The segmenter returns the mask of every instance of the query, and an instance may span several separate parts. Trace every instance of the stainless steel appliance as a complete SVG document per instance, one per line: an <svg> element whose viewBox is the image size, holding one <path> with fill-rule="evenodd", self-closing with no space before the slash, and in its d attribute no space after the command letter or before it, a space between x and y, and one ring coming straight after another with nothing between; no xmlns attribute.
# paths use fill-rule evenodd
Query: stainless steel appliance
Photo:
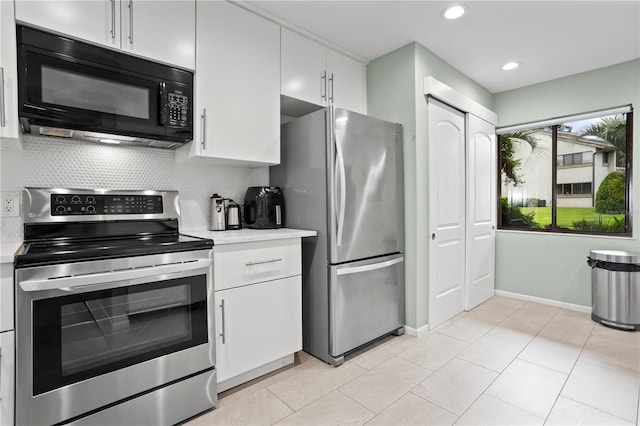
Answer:
<svg viewBox="0 0 640 426"><path fill-rule="evenodd" d="M333 365L343 363L344 354L387 334L404 332L404 204L402 126L341 109L325 108L284 124L281 133L282 164L270 168L270 182L283 188L288 208L287 227L318 230L317 239L306 238L303 242L303 346L305 351Z"/></svg>
<svg viewBox="0 0 640 426"><path fill-rule="evenodd" d="M240 210L240 206L231 199L228 199L228 203L226 209L226 229L231 230L236 230L241 229Z"/></svg>
<svg viewBox="0 0 640 426"><path fill-rule="evenodd" d="M214 231L222 231L226 229L225 208L225 199L216 193L210 197L210 211L209 226L209 230Z"/></svg>
<svg viewBox="0 0 640 426"><path fill-rule="evenodd" d="M259 186L255 187L249 187L245 195L244 204L244 214L245 222L248 228L259 229L267 229L280 228L284 226L285 216L285 208L284 197L281 188L272 186Z"/></svg>
<svg viewBox="0 0 640 426"><path fill-rule="evenodd" d="M163 148L175 148L193 139L193 76L191 72L78 41L71 38L17 25L19 118L24 131L37 134L66 137L106 143L137 144Z"/></svg>
<svg viewBox="0 0 640 426"><path fill-rule="evenodd" d="M177 191L125 191L25 188L23 192L24 247L15 257L16 307L16 424L32 425L67 424L103 424L170 425L215 407L217 402L213 316L209 314L208 305L212 299L212 240L182 235L178 232L179 205Z"/></svg>

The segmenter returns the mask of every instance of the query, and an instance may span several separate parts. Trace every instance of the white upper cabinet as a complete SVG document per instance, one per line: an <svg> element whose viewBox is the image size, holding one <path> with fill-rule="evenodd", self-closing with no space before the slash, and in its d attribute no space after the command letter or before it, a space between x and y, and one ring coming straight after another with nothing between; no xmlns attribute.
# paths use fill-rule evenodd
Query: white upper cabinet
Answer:
<svg viewBox="0 0 640 426"><path fill-rule="evenodd" d="M275 24L231 3L220 1L199 1L197 19L197 58L195 78L194 141L179 151L189 150L189 157L203 157L217 159L221 163L243 165L271 165L280 163L280 27Z"/></svg>
<svg viewBox="0 0 640 426"><path fill-rule="evenodd" d="M331 49L327 49L327 61L329 98L329 102L338 107L352 111L366 114L366 70L363 64Z"/></svg>
<svg viewBox="0 0 640 426"><path fill-rule="evenodd" d="M320 105L326 105L326 48L312 40L299 35L285 28L282 28L281 41L282 54L281 59L281 93L287 96Z"/></svg>
<svg viewBox="0 0 640 426"><path fill-rule="evenodd" d="M283 27L281 37L281 46L282 50L281 61L281 93L287 96L323 106L333 105L353 111L362 113L366 113L366 77L364 64Z"/></svg>
<svg viewBox="0 0 640 426"><path fill-rule="evenodd" d="M141 56L158 59L164 62L195 70L195 27L196 7L195 0L180 0L160 1L138 0L122 0L122 49Z"/></svg>
<svg viewBox="0 0 640 426"><path fill-rule="evenodd" d="M14 20L14 3L10 1L0 1L0 135L3 143L10 139L17 140L19 136L19 126L17 110L18 105L17 94L17 68L16 45L16 34Z"/></svg>
<svg viewBox="0 0 640 426"><path fill-rule="evenodd" d="M96 44L118 49L122 49L130 53L189 69L195 69L195 0L150 1L146 0L65 0L47 1L15 0L16 20L22 22Z"/></svg>

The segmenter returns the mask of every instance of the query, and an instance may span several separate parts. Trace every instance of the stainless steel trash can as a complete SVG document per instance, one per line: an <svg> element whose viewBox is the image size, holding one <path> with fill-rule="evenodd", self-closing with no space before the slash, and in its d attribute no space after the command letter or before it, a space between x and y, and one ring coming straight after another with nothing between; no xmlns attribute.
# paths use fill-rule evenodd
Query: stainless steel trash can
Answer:
<svg viewBox="0 0 640 426"><path fill-rule="evenodd" d="M640 330L640 253L610 250L591 250L587 261L592 270L592 312L591 316L593 320L607 326L627 330Z"/></svg>

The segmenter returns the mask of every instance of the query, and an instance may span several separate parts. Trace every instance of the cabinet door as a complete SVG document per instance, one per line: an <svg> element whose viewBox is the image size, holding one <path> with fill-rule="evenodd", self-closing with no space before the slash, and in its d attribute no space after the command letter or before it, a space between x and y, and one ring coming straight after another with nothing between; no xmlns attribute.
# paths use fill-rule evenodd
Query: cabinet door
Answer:
<svg viewBox="0 0 640 426"><path fill-rule="evenodd" d="M366 77L364 64L331 49L327 49L328 91L329 102L338 107L364 114L366 114Z"/></svg>
<svg viewBox="0 0 640 426"><path fill-rule="evenodd" d="M320 105L327 105L326 64L326 47L316 42L282 27L281 40L282 53L281 60L281 93L287 96Z"/></svg>
<svg viewBox="0 0 640 426"><path fill-rule="evenodd" d="M194 0L151 1L143 0L122 0L122 49L131 53L188 69L195 69L195 27L196 17Z"/></svg>
<svg viewBox="0 0 640 426"><path fill-rule="evenodd" d="M120 0L110 0L78 1L71 0L49 1L15 0L15 19L32 25L94 43L120 49Z"/></svg>
<svg viewBox="0 0 640 426"><path fill-rule="evenodd" d="M19 135L19 125L17 111L18 106L17 93L17 67L16 44L16 35L14 19L14 3L11 1L0 1L0 136L5 143L7 139L17 139Z"/></svg>
<svg viewBox="0 0 640 426"><path fill-rule="evenodd" d="M219 383L298 351L302 349L302 329L301 276L287 278L215 292L217 377Z"/></svg>
<svg viewBox="0 0 640 426"><path fill-rule="evenodd" d="M196 122L195 155L217 158L233 162L256 164L278 164L280 160L280 95L279 91L280 73L280 30L279 26L228 2L214 1L198 2L197 27L196 99Z"/></svg>

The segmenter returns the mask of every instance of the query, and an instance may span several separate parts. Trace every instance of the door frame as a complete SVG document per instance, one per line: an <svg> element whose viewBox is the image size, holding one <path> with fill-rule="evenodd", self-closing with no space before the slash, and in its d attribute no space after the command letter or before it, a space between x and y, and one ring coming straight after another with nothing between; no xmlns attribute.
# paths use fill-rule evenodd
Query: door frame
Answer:
<svg viewBox="0 0 640 426"><path fill-rule="evenodd" d="M465 130L467 130L468 124L468 115L471 114L485 121L496 127L498 119L497 114L466 95L445 84L431 76L424 77L424 90L425 102L427 102L429 97L433 98L448 106L458 110L465 114ZM464 290L463 300L465 309L472 308L468 304L469 283L467 281L467 268L465 263L463 274ZM468 151L469 133L465 131L465 165L468 160ZM432 271L428 271L428 282L427 297L431 298L431 281L433 276ZM429 312L428 310L429 329L433 328L432 319L431 300L428 300ZM465 245L468 245L468 230L465 223ZM468 203L469 198L468 193L465 193L465 203ZM428 239L433 231L429 228ZM465 176L466 185L468 185L468 176ZM465 212L465 222L468 220L468 216ZM465 247L465 257L467 256L468 251ZM494 213L494 227L496 216ZM494 280L495 278L495 266L494 269ZM494 242L495 240L495 230L494 232ZM428 257L432 254L428 252ZM491 179L495 179L494 175ZM495 209L495 201L493 204Z"/></svg>

